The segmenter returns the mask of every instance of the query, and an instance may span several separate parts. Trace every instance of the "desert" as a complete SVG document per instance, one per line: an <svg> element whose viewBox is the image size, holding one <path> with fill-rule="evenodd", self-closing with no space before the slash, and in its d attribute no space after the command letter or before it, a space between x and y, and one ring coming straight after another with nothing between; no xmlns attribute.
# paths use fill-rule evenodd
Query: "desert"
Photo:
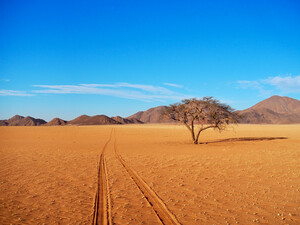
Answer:
<svg viewBox="0 0 300 225"><path fill-rule="evenodd" d="M0 127L0 161L1 168L0 179L0 224L90 224L96 221L95 210L103 211L109 224L282 224L300 224L300 218L300 135L300 125L265 125L241 124L220 132L208 130L201 135L199 145L191 144L190 135L184 126L175 124L131 124L127 125L78 126ZM97 193L101 186L105 193ZM101 184L101 173L104 177ZM100 196L97 204L96 196Z"/></svg>
<svg viewBox="0 0 300 225"><path fill-rule="evenodd" d="M300 22L300 1L291 0L281 1L173 1L16 1L2 0L0 7L0 225L22 224L43 225L127 225L223 225L241 224L300 225Z"/></svg>

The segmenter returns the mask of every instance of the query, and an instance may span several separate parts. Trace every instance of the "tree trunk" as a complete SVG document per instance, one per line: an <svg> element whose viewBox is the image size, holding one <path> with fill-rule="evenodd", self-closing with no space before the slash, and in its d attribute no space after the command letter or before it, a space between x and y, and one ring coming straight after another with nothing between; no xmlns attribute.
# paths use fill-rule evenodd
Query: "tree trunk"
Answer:
<svg viewBox="0 0 300 225"><path fill-rule="evenodd" d="M191 129L192 137L194 144L197 144L197 142L195 137L194 124L192 120Z"/></svg>
<svg viewBox="0 0 300 225"><path fill-rule="evenodd" d="M194 144L198 144L196 143L195 142L196 138L195 137L194 126L192 122L191 127L186 123L183 124L187 127L191 134L192 138Z"/></svg>
<svg viewBox="0 0 300 225"><path fill-rule="evenodd" d="M196 139L195 137L194 130L193 129L190 130L192 138L192 139L194 143L195 145L196 143L195 144Z"/></svg>
<svg viewBox="0 0 300 225"><path fill-rule="evenodd" d="M200 136L200 134L202 130L200 129L198 132L198 133L195 139L194 144L197 144L199 143L198 140ZM195 143L195 142L196 142L197 143Z"/></svg>
<svg viewBox="0 0 300 225"><path fill-rule="evenodd" d="M190 126L186 123L183 124L187 127L191 134L192 138L194 144L198 144L198 141L201 130L196 134L198 135L195 135L195 127L193 121L192 122L191 126Z"/></svg>

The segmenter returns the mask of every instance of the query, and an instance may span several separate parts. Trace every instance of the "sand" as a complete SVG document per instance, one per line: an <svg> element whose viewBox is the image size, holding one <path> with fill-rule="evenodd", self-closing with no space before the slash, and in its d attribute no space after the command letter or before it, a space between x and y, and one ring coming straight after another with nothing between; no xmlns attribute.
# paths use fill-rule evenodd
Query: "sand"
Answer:
<svg viewBox="0 0 300 225"><path fill-rule="evenodd" d="M190 135L184 126L172 125L115 125L113 126L76 126L54 127L0 127L0 224L91 224L95 213L95 196L99 185L98 167L100 156L106 146L103 155L103 165L106 169L103 186L108 188L104 196L111 221L115 224L161 224L161 220L167 224L255 224L300 224L300 125L242 125L221 133L211 130L204 132L200 139L207 144L191 145ZM283 137L288 139L259 140L263 137Z"/></svg>

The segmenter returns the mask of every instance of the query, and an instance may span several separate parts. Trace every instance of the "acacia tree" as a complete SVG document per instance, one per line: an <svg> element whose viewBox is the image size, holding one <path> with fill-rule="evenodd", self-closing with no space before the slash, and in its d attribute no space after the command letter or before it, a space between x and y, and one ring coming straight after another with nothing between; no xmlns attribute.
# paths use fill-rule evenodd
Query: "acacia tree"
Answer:
<svg viewBox="0 0 300 225"><path fill-rule="evenodd" d="M167 118L172 120L181 122L187 127L191 134L192 138L194 144L198 144L199 137L202 131L212 128L221 131L225 129L227 125L231 123L236 124L238 121L238 116L230 106L222 103L212 97L204 97L201 99L197 99L195 98L182 100L181 102L170 105L165 114Z"/></svg>

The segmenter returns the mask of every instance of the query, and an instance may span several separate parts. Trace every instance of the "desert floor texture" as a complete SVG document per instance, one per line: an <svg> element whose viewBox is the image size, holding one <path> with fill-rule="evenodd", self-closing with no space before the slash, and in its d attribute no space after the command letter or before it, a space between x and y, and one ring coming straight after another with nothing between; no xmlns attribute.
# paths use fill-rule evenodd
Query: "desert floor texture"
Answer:
<svg viewBox="0 0 300 225"><path fill-rule="evenodd" d="M121 224L281 224L300 224L300 125L241 125L223 132L208 130L203 133L200 141L206 144L191 145L190 135L185 127L177 125L115 125L113 126L73 126L51 127L0 127L0 224L90 224L94 223Z"/></svg>

